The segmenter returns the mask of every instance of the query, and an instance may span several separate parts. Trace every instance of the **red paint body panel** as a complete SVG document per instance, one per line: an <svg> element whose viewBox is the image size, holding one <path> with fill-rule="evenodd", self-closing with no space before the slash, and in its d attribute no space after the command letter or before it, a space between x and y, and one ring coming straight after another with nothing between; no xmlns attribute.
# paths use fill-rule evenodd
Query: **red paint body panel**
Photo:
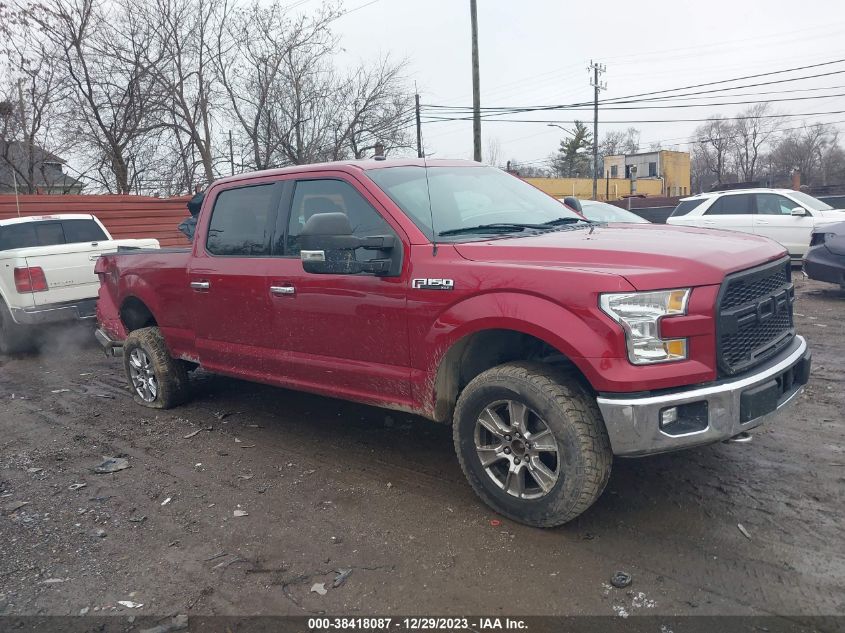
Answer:
<svg viewBox="0 0 845 633"><path fill-rule="evenodd" d="M508 329L536 336L569 358L598 392L632 392L680 387L716 379L714 312L719 285L726 274L782 257L784 250L771 241L754 236L651 225L608 226L471 242L439 244L437 248L365 174L397 162L365 161L352 164L311 165L217 180L207 192L192 251L125 254L103 257L98 267L102 281L98 314L101 323L115 339L127 336L118 311L130 297L143 302L152 312L174 356L196 361L212 371L257 381L433 415L435 377L446 352L465 337L484 330ZM204 247L211 207L217 194L229 186L281 181L303 176L340 178L353 185L392 226L403 245L403 266L399 277L306 274L298 257L243 258L210 256ZM663 319L664 336L688 337L689 361L635 367L629 362L622 328L598 308L600 293L692 287L687 315ZM413 278L454 279L454 291L411 289ZM294 295L272 295L270 286L295 286ZM191 281L209 282L209 291L190 289ZM437 161L438 165L467 165L462 161ZM423 164L414 158L401 164Z"/></svg>

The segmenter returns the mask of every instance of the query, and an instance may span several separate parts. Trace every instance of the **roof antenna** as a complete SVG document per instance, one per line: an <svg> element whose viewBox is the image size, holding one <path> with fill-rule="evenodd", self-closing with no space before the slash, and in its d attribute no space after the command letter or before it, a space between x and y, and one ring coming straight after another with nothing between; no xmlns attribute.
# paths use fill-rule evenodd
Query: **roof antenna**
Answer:
<svg viewBox="0 0 845 633"><path fill-rule="evenodd" d="M428 201L432 233L432 241L433 249L432 256L436 256L438 251L438 247L436 238L437 234L434 224L434 220L431 197L430 185L426 155L424 149L424 144L420 143L420 154L423 159L425 176L426 180ZM419 133L422 140L422 128L420 124Z"/></svg>

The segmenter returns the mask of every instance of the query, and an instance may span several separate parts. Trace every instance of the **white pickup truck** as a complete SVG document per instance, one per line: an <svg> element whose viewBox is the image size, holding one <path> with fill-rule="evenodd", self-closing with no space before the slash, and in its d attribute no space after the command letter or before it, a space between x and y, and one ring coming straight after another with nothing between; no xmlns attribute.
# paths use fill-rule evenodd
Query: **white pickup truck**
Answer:
<svg viewBox="0 0 845 633"><path fill-rule="evenodd" d="M62 214L0 220L0 354L26 351L32 347L36 331L48 323L94 319L99 283L93 266L100 255L116 252L120 248L159 248L159 242L154 239L134 239L114 240L100 221L94 215Z"/></svg>

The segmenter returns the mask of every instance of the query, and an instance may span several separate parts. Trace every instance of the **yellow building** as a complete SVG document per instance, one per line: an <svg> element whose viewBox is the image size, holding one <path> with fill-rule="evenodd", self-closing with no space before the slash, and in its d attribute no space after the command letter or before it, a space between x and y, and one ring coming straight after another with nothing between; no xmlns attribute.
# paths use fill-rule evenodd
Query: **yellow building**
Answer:
<svg viewBox="0 0 845 633"><path fill-rule="evenodd" d="M690 194L691 184L690 155L686 152L659 150L659 151L622 155L608 156L604 158L604 176L612 183L619 180L636 181L636 193L641 194L672 196L684 196ZM650 193L654 190L653 185L646 183L658 183L658 193Z"/></svg>
<svg viewBox="0 0 845 633"><path fill-rule="evenodd" d="M524 178L524 180L552 196L559 198L574 196L580 199L590 199L592 195L592 178ZM618 200L631 194L631 181L623 178L611 178L609 179L600 179L597 184L598 200ZM637 181L637 193L641 195L654 196L661 196L662 181L652 180Z"/></svg>

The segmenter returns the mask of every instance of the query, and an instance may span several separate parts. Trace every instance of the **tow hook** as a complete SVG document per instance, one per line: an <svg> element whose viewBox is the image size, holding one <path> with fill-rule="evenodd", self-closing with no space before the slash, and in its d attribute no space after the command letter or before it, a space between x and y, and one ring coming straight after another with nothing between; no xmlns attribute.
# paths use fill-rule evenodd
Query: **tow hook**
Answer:
<svg viewBox="0 0 845 633"><path fill-rule="evenodd" d="M751 442L752 436L747 432L744 431L728 439L722 442L726 444L739 443L746 443Z"/></svg>

